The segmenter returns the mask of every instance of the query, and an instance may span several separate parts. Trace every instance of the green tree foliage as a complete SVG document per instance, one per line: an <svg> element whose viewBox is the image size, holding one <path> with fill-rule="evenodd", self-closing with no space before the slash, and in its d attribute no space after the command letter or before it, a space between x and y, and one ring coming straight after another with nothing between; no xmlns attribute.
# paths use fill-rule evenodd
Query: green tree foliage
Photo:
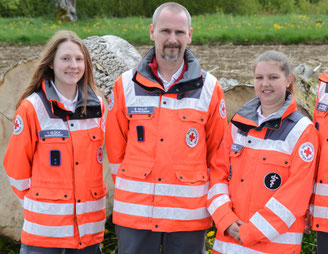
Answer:
<svg viewBox="0 0 328 254"><path fill-rule="evenodd" d="M231 1L221 0L175 0L183 5L190 11L191 15L198 15L218 12L235 15L270 14L285 14L289 13L308 14L328 14L328 0L235 0ZM167 1L163 0L77 0L77 13L79 18L112 17L122 17L135 16L150 17L157 6ZM55 17L55 6L53 0L0 0L0 16L5 17L12 17L16 16L29 17L51 16Z"/></svg>

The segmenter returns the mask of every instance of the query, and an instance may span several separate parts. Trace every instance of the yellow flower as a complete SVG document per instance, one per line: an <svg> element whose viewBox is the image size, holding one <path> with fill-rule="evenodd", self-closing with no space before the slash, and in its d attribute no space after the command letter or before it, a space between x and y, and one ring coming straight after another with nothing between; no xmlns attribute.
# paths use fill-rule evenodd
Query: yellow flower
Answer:
<svg viewBox="0 0 328 254"><path fill-rule="evenodd" d="M101 244L101 248L104 248L104 246L102 242Z"/></svg>
<svg viewBox="0 0 328 254"><path fill-rule="evenodd" d="M125 28L124 27L123 32L127 32L127 29Z"/></svg>
<svg viewBox="0 0 328 254"><path fill-rule="evenodd" d="M216 234L215 233L212 229L212 231L210 231L207 233L207 237L212 237Z"/></svg>
<svg viewBox="0 0 328 254"><path fill-rule="evenodd" d="M107 230L106 228L104 231L105 234L108 234L109 232L108 228Z"/></svg>
<svg viewBox="0 0 328 254"><path fill-rule="evenodd" d="M274 28L277 29L281 29L282 27L278 24L274 24Z"/></svg>

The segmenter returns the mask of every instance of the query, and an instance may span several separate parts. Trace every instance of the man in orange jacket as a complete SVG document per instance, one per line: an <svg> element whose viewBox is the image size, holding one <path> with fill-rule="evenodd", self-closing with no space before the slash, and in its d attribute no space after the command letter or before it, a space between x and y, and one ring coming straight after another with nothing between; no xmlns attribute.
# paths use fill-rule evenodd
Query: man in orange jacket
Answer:
<svg viewBox="0 0 328 254"><path fill-rule="evenodd" d="M199 62L190 50L185 47L191 43L192 33L190 13L178 3L165 3L157 8L153 16L153 22L150 26L150 37L155 43L155 47L148 52L137 68L123 73L116 82L111 96L106 124L106 134L105 138L108 156L115 185L113 216L119 243L118 253L137 254L159 253L161 247L163 254L179 253L198 254L204 252L205 230L212 226L212 221L206 207L209 178L209 163L213 154L221 142L227 123L223 91L215 77L201 69Z"/></svg>

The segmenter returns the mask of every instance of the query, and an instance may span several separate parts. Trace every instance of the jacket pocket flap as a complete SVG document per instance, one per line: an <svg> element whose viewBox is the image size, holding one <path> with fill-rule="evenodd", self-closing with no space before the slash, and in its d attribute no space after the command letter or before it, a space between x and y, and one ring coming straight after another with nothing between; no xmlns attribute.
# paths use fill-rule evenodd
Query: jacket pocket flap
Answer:
<svg viewBox="0 0 328 254"><path fill-rule="evenodd" d="M149 113L151 114L126 114L126 118L129 120L147 120L147 119L149 120L153 118L154 117L154 113Z"/></svg>
<svg viewBox="0 0 328 254"><path fill-rule="evenodd" d="M195 110L189 109L181 109L177 111L179 112L178 113L179 117L182 121L196 122L201 124L205 124L207 121L207 114L208 113Z"/></svg>
<svg viewBox="0 0 328 254"><path fill-rule="evenodd" d="M153 163L145 164L123 163L120 167L119 172L119 174L130 177L132 177L140 179L145 179L151 172L153 167Z"/></svg>
<svg viewBox="0 0 328 254"><path fill-rule="evenodd" d="M91 193L92 195L95 199L99 199L105 196L107 192L107 188L106 185L103 185L99 186L90 188Z"/></svg>
<svg viewBox="0 0 328 254"><path fill-rule="evenodd" d="M88 132L90 139L95 141L98 140L102 139L103 135L102 130L99 128L95 128L88 130Z"/></svg>
<svg viewBox="0 0 328 254"><path fill-rule="evenodd" d="M196 166L194 165L189 167L185 166L181 167L182 166L176 166L175 168L175 172L176 176L181 182L188 183L205 182L209 180L209 174L207 168L203 166ZM191 168L196 168L196 170L191 170Z"/></svg>
<svg viewBox="0 0 328 254"><path fill-rule="evenodd" d="M38 199L58 200L67 200L71 199L72 195L72 190L62 189L41 188L34 188L29 191L31 194L33 198Z"/></svg>
<svg viewBox="0 0 328 254"><path fill-rule="evenodd" d="M267 154L262 155L261 159L264 164L271 164L284 167L289 167L291 162L291 159L289 155L281 153L277 154L273 153L270 154L266 153Z"/></svg>

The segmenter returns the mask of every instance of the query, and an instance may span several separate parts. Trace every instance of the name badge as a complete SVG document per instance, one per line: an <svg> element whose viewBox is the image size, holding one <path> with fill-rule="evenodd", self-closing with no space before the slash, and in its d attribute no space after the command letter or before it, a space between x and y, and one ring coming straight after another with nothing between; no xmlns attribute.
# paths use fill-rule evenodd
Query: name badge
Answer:
<svg viewBox="0 0 328 254"><path fill-rule="evenodd" d="M154 113L155 107L128 107L127 112L127 114L150 114Z"/></svg>
<svg viewBox="0 0 328 254"><path fill-rule="evenodd" d="M67 130L42 130L40 131L39 132L39 137L40 139L47 138L52 138L56 137L63 138L69 137L69 131Z"/></svg>
<svg viewBox="0 0 328 254"><path fill-rule="evenodd" d="M316 109L319 111L327 112L328 106L327 104L319 103L318 102Z"/></svg>
<svg viewBox="0 0 328 254"><path fill-rule="evenodd" d="M242 150L243 146L239 144L234 144L236 143L232 144L231 148L231 152L232 151L240 152Z"/></svg>

